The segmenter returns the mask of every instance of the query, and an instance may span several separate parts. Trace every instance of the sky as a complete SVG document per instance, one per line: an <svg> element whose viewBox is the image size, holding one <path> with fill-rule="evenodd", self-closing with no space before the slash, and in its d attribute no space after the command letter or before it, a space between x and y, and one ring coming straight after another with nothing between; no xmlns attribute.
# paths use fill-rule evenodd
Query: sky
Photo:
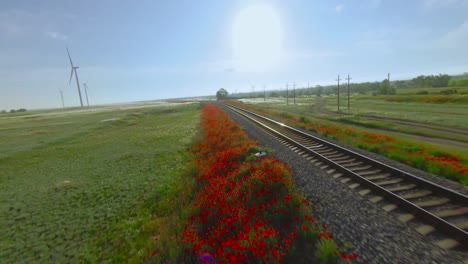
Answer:
<svg viewBox="0 0 468 264"><path fill-rule="evenodd" d="M349 73L353 82L382 81L390 71L391 79L408 79L422 74L426 75L442 73L453 74L468 72L468 0L287 0L234 0L230 1L188 0L160 1L156 0L99 0L0 0L0 110L52 108L63 107L59 90L63 91L65 106L80 106L75 77L69 84L71 67L66 50L68 46L81 86L83 99L86 103L82 82L87 84L90 105L212 95L222 87L230 93L269 89L285 89L286 83L299 87L334 84L338 74L343 77Z"/></svg>

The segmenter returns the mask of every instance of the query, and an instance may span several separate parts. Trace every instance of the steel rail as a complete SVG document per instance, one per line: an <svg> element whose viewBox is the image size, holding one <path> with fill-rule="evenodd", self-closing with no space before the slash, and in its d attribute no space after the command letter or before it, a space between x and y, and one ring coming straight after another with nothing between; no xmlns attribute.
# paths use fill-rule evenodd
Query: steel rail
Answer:
<svg viewBox="0 0 468 264"><path fill-rule="evenodd" d="M317 158L331 167L336 171L352 178L376 193L388 200L399 205L423 221L434 226L438 229L448 234L458 241L465 248L468 244L468 232L423 208L375 183L353 171L345 167L322 154L300 143L277 130L251 117L251 115L280 127L291 133L307 138L351 157L355 158L383 171L391 173L391 175L398 177L416 184L424 189L428 189L439 195L449 198L452 203L463 207L468 206L468 196L429 181L409 173L385 164L381 162L317 137L256 113L236 106L228 105L223 105L231 110L249 119L271 133L281 138L294 145L303 151Z"/></svg>

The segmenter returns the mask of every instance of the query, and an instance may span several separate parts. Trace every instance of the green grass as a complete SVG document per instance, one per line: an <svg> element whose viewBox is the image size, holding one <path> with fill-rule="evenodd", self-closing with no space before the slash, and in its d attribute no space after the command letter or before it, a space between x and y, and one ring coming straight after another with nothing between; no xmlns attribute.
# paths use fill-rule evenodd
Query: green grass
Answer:
<svg viewBox="0 0 468 264"><path fill-rule="evenodd" d="M0 232L2 236L0 243L0 259L5 263L62 262L127 262L132 259L136 262L147 254L158 217L168 214L172 210L166 199L174 195L179 177L189 158L186 153L198 121L198 104L179 106L163 106L148 108L49 115L45 113L0 116Z"/></svg>
<svg viewBox="0 0 468 264"><path fill-rule="evenodd" d="M429 129L422 128L409 125L405 125L388 122L374 120L370 120L358 116L354 116L348 115L350 116L330 117L322 117L322 119L360 127L382 130L387 131L392 131L415 135L427 136L431 137L462 141L463 142L468 142L468 138L464 137L463 135L457 136L452 135L448 135Z"/></svg>
<svg viewBox="0 0 468 264"><path fill-rule="evenodd" d="M351 105L350 114L395 118L418 122L465 129L468 129L468 122L466 122L468 115L468 110L467 103L454 103L446 104L415 102L402 102L386 101L387 97L390 98L393 96L377 96L355 95L351 99ZM327 97L327 109L331 111L336 111L336 97ZM345 106L342 111L348 112ZM346 104L343 100L341 104ZM418 97L417 95L412 97Z"/></svg>
<svg viewBox="0 0 468 264"><path fill-rule="evenodd" d="M468 87L428 87L424 88L414 88L398 89L397 94L401 95L403 94L408 95L412 95L416 94L421 91L427 91L429 95L430 94L441 94L441 91L444 91L450 89L454 89L458 91L456 92L460 94L464 94L468 93Z"/></svg>

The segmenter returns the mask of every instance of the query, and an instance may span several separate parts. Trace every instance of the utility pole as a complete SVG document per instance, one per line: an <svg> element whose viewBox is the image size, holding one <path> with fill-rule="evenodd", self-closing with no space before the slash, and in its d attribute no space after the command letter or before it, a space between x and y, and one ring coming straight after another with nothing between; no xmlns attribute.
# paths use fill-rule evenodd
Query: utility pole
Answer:
<svg viewBox="0 0 468 264"><path fill-rule="evenodd" d="M388 73L387 80L387 96L389 94L390 86L390 73Z"/></svg>
<svg viewBox="0 0 468 264"><path fill-rule="evenodd" d="M338 78L336 80L338 83L338 94L337 101L338 109L338 113L340 110L340 80L341 80L339 76L339 75L338 73Z"/></svg>
<svg viewBox="0 0 468 264"><path fill-rule="evenodd" d="M295 87L295 83L293 83L294 98L294 106L296 103L296 94Z"/></svg>
<svg viewBox="0 0 468 264"><path fill-rule="evenodd" d="M287 95L287 105L289 105L289 96L288 87L288 83L286 83Z"/></svg>
<svg viewBox="0 0 468 264"><path fill-rule="evenodd" d="M347 85L348 101L348 112L350 108L350 81L352 78L351 79L348 72L348 76L346 80L347 80Z"/></svg>
<svg viewBox="0 0 468 264"><path fill-rule="evenodd" d="M266 92L265 85L263 85L264 91L264 102L266 102Z"/></svg>
<svg viewBox="0 0 468 264"><path fill-rule="evenodd" d="M252 85L252 96L251 96L254 100L255 98L255 87L256 86Z"/></svg>
<svg viewBox="0 0 468 264"><path fill-rule="evenodd" d="M61 89L59 90L60 92L62 103L63 109L65 106L64 105L63 92Z"/></svg>

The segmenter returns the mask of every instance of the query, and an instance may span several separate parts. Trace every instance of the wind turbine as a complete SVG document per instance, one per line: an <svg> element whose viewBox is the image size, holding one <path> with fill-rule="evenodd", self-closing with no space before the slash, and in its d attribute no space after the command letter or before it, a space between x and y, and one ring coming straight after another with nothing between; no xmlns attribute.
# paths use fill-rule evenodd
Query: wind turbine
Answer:
<svg viewBox="0 0 468 264"><path fill-rule="evenodd" d="M77 71L75 71L79 68L78 66L74 66L69 52L68 47L66 47L71 66L71 73L69 83L70 85L73 75L74 74L75 74L76 82L80 99L81 107L83 107L83 105L81 93L78 77Z"/></svg>
<svg viewBox="0 0 468 264"><path fill-rule="evenodd" d="M89 102L87 92L87 87L88 89L87 84L88 83L83 83L83 84L85 91L86 98L87 102L87 106L89 107Z"/></svg>
<svg viewBox="0 0 468 264"><path fill-rule="evenodd" d="M60 88L59 90L61 97L63 109L65 107L64 102L63 96L63 92Z"/></svg>

